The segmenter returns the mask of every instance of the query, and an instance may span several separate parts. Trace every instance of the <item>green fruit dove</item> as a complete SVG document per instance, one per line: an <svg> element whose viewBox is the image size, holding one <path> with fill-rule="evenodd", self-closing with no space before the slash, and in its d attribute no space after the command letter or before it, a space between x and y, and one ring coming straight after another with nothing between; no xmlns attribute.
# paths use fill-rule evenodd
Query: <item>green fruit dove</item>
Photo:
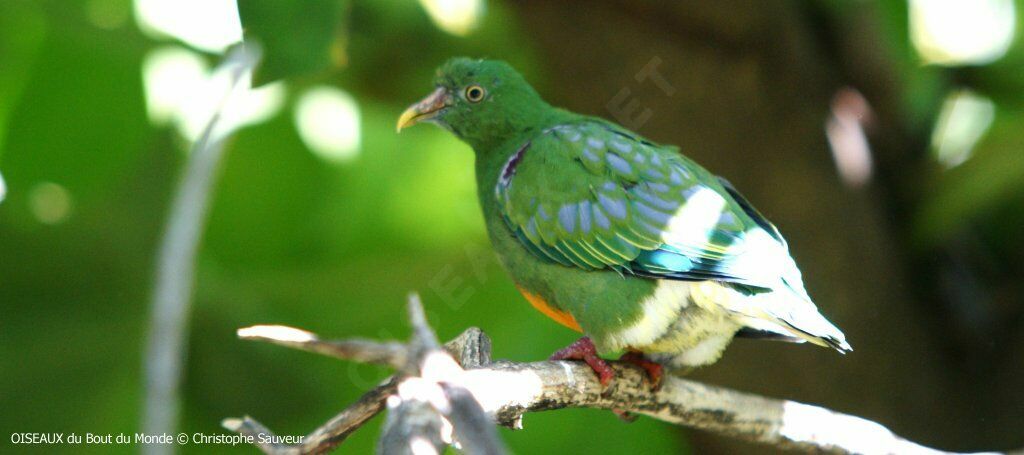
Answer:
<svg viewBox="0 0 1024 455"><path fill-rule="evenodd" d="M677 147L657 144L612 122L551 107L508 63L455 57L440 67L434 81L435 91L400 115L398 130L419 122L431 122L449 131L474 148L478 195L490 239L499 259L528 301L545 315L585 336L551 358L586 360L606 386L615 373L597 354L625 350L624 359L645 368L656 385L664 367L674 371L715 363L736 335L811 343L845 352L852 350L843 333L820 314L804 288L801 275L780 232L731 185L681 154Z"/></svg>

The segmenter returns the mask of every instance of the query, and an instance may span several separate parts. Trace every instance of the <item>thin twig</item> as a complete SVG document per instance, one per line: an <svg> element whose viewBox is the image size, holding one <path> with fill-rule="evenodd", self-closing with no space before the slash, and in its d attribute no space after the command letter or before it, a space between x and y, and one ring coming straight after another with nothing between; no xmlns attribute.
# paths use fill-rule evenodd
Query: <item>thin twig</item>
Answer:
<svg viewBox="0 0 1024 455"><path fill-rule="evenodd" d="M341 443L352 433L383 410L387 398L395 393L397 388L397 379L389 378L385 382L366 393L350 406L329 420L323 425L303 438L301 443L293 445L283 444L261 444L254 442L264 453L279 455L318 454L327 452ZM275 435L267 427L249 416L241 418L226 418L220 423L225 429L255 438L262 436L265 441L270 439Z"/></svg>
<svg viewBox="0 0 1024 455"><path fill-rule="evenodd" d="M396 393L397 379L389 378L385 383L368 392L348 408L305 437L301 446L300 453L323 453L343 442L349 435L383 410L387 397Z"/></svg>
<svg viewBox="0 0 1024 455"><path fill-rule="evenodd" d="M187 336L187 319L194 277L194 264L212 190L215 172L222 157L227 133L219 131L221 118L220 114L228 101L226 95L191 148L182 179L175 195L159 250L148 342L145 352L145 395L142 429L147 434L174 433L179 407L179 386ZM221 66L232 71L229 93L233 91L255 67L261 56L257 48L250 46L239 46L227 56ZM159 444L143 447L149 453L168 453L172 446Z"/></svg>
<svg viewBox="0 0 1024 455"><path fill-rule="evenodd" d="M344 360L351 360L361 363L376 364L400 368L405 364L407 350L404 344L396 342L379 342L362 339L336 340L322 340L315 334L304 330L278 325L258 325L239 329L237 333L239 339L261 341L316 353Z"/></svg>
<svg viewBox="0 0 1024 455"><path fill-rule="evenodd" d="M251 437L254 445L261 449L264 453L280 453L289 449L289 447L281 444L272 443L275 436L273 432L257 421L245 415L243 418L238 419L234 418L224 419L221 424L224 428L237 433Z"/></svg>

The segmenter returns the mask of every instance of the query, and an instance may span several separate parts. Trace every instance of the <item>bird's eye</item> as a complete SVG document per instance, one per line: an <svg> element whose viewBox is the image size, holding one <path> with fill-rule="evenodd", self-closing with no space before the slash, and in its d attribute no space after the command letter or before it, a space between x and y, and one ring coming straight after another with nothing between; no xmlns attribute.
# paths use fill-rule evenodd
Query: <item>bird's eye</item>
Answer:
<svg viewBox="0 0 1024 455"><path fill-rule="evenodd" d="M473 85L466 88L465 95L466 99L472 103L476 103L482 101L485 96L485 91L483 87L477 85Z"/></svg>

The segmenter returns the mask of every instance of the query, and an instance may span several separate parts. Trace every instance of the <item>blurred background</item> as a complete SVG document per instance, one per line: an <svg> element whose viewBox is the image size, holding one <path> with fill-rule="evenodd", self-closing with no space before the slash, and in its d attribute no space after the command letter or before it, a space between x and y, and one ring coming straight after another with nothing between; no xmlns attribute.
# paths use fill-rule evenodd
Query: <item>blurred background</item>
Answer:
<svg viewBox="0 0 1024 455"><path fill-rule="evenodd" d="M434 67L454 55L510 60L554 104L620 121L658 142L680 145L684 153L731 181L786 234L817 305L844 331L857 351L843 358L825 349L740 340L717 365L693 374L700 380L761 394L809 402L872 419L919 443L951 450L1008 449L1024 445L1024 140L1024 44L1020 28L1024 2L1007 0L645 2L641 1L356 0L262 1L254 0L5 0L0 3L0 176L0 273L0 439L7 452L12 432L141 432L145 354L161 237L193 143L219 108L225 153L214 176L207 217L192 220L202 227L181 372L179 430L221 434L220 419L250 414L283 435L306 434L387 375L387 371L235 339L235 329L258 323L288 324L333 337L406 338L405 295L419 290L441 339L474 325L492 336L496 358L540 360L576 337L527 306L492 256L476 201L470 149L440 129L423 127L395 135L394 122L403 108L429 92ZM568 410L526 415L524 431L501 433L516 453L577 452L760 453L759 447L644 419L627 425L606 411ZM260 70L235 88L220 62L243 35L265 50ZM341 445L340 453L371 452L379 432L379 418ZM138 451L136 446L18 447L40 451ZM225 451L229 447L189 445L182 452ZM639 74L654 67L665 84Z"/></svg>

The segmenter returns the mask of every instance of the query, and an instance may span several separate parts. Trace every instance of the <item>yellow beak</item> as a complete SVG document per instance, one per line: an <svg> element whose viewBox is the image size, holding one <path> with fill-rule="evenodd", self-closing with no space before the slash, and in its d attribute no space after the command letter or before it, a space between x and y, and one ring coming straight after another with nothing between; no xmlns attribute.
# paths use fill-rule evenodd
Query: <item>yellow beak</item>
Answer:
<svg viewBox="0 0 1024 455"><path fill-rule="evenodd" d="M436 116L441 110L449 105L449 97L447 92L443 87L439 87L425 98L405 110L398 119L396 132L400 132L404 128L408 127L419 122L428 120Z"/></svg>

